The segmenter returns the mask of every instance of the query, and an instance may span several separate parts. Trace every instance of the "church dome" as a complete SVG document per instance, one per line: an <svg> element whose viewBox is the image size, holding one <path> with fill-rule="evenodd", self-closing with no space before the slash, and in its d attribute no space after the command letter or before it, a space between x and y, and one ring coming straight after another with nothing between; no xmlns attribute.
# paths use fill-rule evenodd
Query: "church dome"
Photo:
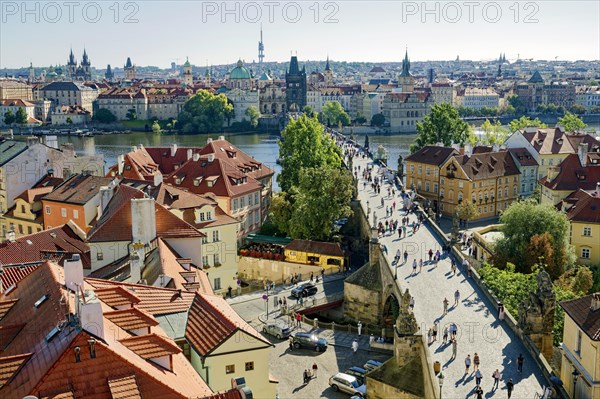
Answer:
<svg viewBox="0 0 600 399"><path fill-rule="evenodd" d="M229 79L251 79L251 74L248 69L243 66L243 62L240 60L238 60L237 65L230 73Z"/></svg>
<svg viewBox="0 0 600 399"><path fill-rule="evenodd" d="M186 61L183 66L186 67L191 67L191 63L190 65L189 60L186 56Z"/></svg>

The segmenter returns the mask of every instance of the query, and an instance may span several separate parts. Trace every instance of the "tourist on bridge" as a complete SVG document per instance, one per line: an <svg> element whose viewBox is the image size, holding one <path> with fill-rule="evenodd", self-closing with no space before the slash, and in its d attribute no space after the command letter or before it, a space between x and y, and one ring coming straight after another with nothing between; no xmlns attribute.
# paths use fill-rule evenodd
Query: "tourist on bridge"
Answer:
<svg viewBox="0 0 600 399"><path fill-rule="evenodd" d="M446 297L445 299L444 297L443 304L444 314L445 316L448 312L448 306L449 302Z"/></svg>
<svg viewBox="0 0 600 399"><path fill-rule="evenodd" d="M315 361L312 366L312 376L313 378L317 378L317 375L318 367Z"/></svg>
<svg viewBox="0 0 600 399"><path fill-rule="evenodd" d="M482 374L480 370L478 368L475 372L475 376L476 386L477 387L479 388L481 384Z"/></svg>
<svg viewBox="0 0 600 399"><path fill-rule="evenodd" d="M420 258L419 265L419 273L421 272L423 265L423 260L424 259Z"/></svg>
<svg viewBox="0 0 600 399"><path fill-rule="evenodd" d="M417 265L417 261L415 258L413 261L413 274L416 274Z"/></svg>
<svg viewBox="0 0 600 399"><path fill-rule="evenodd" d="M514 384L512 379L509 379L509 380L506 385L508 397L508 399L510 399L514 388Z"/></svg>
<svg viewBox="0 0 600 399"><path fill-rule="evenodd" d="M497 389L499 385L500 375L499 371L497 368L492 375L492 376L494 380L494 384L492 390L493 390Z"/></svg>
<svg viewBox="0 0 600 399"><path fill-rule="evenodd" d="M450 359L455 359L457 354L457 341L456 339L452 339L452 358Z"/></svg>
<svg viewBox="0 0 600 399"><path fill-rule="evenodd" d="M520 353L518 358L517 361L518 372L521 373L522 373L523 369L524 358L523 357L521 353Z"/></svg>
<svg viewBox="0 0 600 399"><path fill-rule="evenodd" d="M480 386L477 386L475 391L476 397L476 399L483 399L483 394L484 392Z"/></svg>
<svg viewBox="0 0 600 399"><path fill-rule="evenodd" d="M480 358L478 354L476 353L474 353L473 364L474 362L474 370L478 370L479 368L480 362Z"/></svg>
<svg viewBox="0 0 600 399"><path fill-rule="evenodd" d="M471 358L469 353L465 359L465 375L469 373L470 368L471 364Z"/></svg>
<svg viewBox="0 0 600 399"><path fill-rule="evenodd" d="M353 339L352 346L353 354L355 355L357 353L358 347L358 343L356 339L354 341Z"/></svg>
<svg viewBox="0 0 600 399"><path fill-rule="evenodd" d="M433 341L435 341L437 340L437 336L439 327L439 323L437 322L435 322L432 329L432 337Z"/></svg>
<svg viewBox="0 0 600 399"><path fill-rule="evenodd" d="M443 331L443 342L441 343L446 344L448 340L448 327L446 326Z"/></svg>
<svg viewBox="0 0 600 399"><path fill-rule="evenodd" d="M404 263L405 263L407 262L408 254L407 250L405 250L404 253Z"/></svg>
<svg viewBox="0 0 600 399"><path fill-rule="evenodd" d="M428 253L429 258L429 262L431 262L432 261L433 253L432 249L430 249Z"/></svg>
<svg viewBox="0 0 600 399"><path fill-rule="evenodd" d="M454 305L457 306L459 302L460 298L460 293L458 289L455 291L454 298L455 296L455 301Z"/></svg>
<svg viewBox="0 0 600 399"><path fill-rule="evenodd" d="M400 249L397 249L397 250L394 260L396 262L398 262L399 258L400 260L401 254Z"/></svg>
<svg viewBox="0 0 600 399"><path fill-rule="evenodd" d="M451 269L454 277L455 274L456 276L456 263L454 259L451 259Z"/></svg>

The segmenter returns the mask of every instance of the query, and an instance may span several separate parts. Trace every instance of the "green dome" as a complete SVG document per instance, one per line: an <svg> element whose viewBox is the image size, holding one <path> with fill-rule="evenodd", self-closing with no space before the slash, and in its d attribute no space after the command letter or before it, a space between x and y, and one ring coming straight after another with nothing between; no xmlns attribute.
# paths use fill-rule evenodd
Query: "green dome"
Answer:
<svg viewBox="0 0 600 399"><path fill-rule="evenodd" d="M186 56L186 61L183 66L186 67L190 67L191 65L189 62L188 58Z"/></svg>
<svg viewBox="0 0 600 399"><path fill-rule="evenodd" d="M230 73L229 79L251 79L251 74L248 69L247 69L243 66L243 62L240 60L238 60L237 65Z"/></svg>

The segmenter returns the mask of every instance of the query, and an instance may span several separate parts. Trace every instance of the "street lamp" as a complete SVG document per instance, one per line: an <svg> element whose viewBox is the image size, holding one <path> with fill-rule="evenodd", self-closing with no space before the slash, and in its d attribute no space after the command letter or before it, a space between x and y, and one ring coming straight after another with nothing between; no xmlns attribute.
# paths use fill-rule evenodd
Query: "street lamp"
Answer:
<svg viewBox="0 0 600 399"><path fill-rule="evenodd" d="M571 397L575 398L576 396L576 387L577 381L580 375L580 372L576 369L572 372L573 380L573 396Z"/></svg>
<svg viewBox="0 0 600 399"><path fill-rule="evenodd" d="M269 285L267 282L266 290L266 294L261 297L265 300L266 308L266 320L268 320L269 316L269 309L268 305L269 299L268 295L269 293Z"/></svg>
<svg viewBox="0 0 600 399"><path fill-rule="evenodd" d="M438 379L440 390L440 399L442 399L442 389L444 381L444 376L440 370L439 376L438 374Z"/></svg>

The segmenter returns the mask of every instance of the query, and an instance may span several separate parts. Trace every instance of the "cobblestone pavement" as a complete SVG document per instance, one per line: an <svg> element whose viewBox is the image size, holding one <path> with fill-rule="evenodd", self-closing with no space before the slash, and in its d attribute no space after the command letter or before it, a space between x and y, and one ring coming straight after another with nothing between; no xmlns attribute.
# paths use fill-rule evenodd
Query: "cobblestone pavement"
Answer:
<svg viewBox="0 0 600 399"><path fill-rule="evenodd" d="M424 334L436 322L440 324L437 342L432 343L429 347L433 360L441 363L445 380L442 391L443 398L475 398L474 365L466 374L464 360L469 353L472 359L477 352L481 360L482 386L486 398L507 398L506 383L511 378L515 385L512 399L531 399L541 391L545 381L541 372L518 339L506 325L497 318L496 305L488 302L478 288L465 277L460 266L456 276L452 275L450 258L443 256L437 267L429 262L428 250L441 250L441 244L427 226L423 226L413 234L409 233L407 238L398 239L397 232L379 239L387 249L386 257L391 265L397 250L402 253L406 250L409 255L405 263L401 259L397 265L397 281L402 291L408 288L415 301L414 312ZM363 189L362 171L371 160L354 158L353 164L360 167L358 187L360 200L366 213L368 200L371 211L368 221L372 223L372 212L376 213L378 221L400 220L405 214L398 209L402 207L399 193L394 197L387 195L388 184L382 184L381 196L374 193L369 184ZM450 322L458 325L457 346L457 356L453 360L451 344L441 344L442 331ZM500 387L494 391L492 374L498 368L502 376ZM523 373L517 373L516 360L521 352L525 359ZM418 262L422 257L424 264L421 270L417 267L417 273L413 275L412 264L415 258ZM396 208L391 217L386 218L386 206L391 206L395 200ZM448 315L443 315L443 301L446 297L449 302ZM457 290L461 296L456 306L454 296ZM410 223L416 220L416 215L409 214ZM393 275L395 266L390 266ZM382 195L385 203L381 207Z"/></svg>

